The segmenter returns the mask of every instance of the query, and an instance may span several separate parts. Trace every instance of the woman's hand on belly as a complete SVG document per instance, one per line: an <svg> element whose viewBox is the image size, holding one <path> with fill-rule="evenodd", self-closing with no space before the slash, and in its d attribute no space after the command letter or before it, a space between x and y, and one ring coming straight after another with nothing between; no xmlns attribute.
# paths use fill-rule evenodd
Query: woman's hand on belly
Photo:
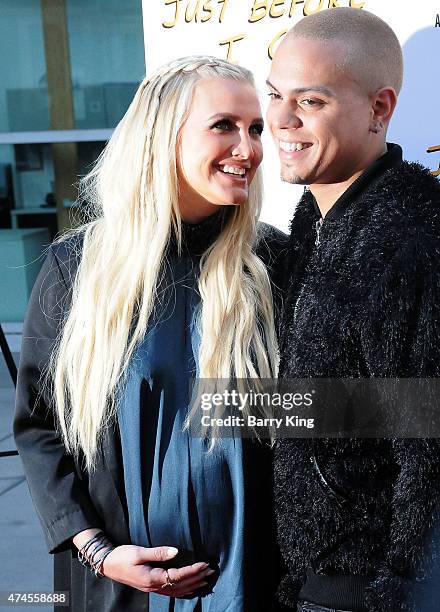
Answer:
<svg viewBox="0 0 440 612"><path fill-rule="evenodd" d="M117 546L105 559L102 568L103 574L109 578L147 593L153 592L171 597L184 597L207 585L206 579L215 572L206 563L200 562L180 568L171 567L167 570L157 566L166 562L171 566L173 557L178 553L177 549L168 547L161 547L149 548L131 545ZM164 586L169 582L173 583L172 586Z"/></svg>

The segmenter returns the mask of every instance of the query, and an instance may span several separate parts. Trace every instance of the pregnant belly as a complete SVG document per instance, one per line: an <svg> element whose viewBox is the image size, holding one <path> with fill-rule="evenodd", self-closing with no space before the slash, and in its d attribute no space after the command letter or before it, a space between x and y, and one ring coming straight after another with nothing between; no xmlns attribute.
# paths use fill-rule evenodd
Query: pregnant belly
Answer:
<svg viewBox="0 0 440 612"><path fill-rule="evenodd" d="M153 480L148 502L148 512L146 522L152 545L171 545L192 552L197 560L216 559L218 563L228 555L243 531L244 495L241 454L241 450L236 441L222 441L222 446L207 454L203 441L190 438L186 455L174 456L171 452L164 457L161 471L157 471Z"/></svg>

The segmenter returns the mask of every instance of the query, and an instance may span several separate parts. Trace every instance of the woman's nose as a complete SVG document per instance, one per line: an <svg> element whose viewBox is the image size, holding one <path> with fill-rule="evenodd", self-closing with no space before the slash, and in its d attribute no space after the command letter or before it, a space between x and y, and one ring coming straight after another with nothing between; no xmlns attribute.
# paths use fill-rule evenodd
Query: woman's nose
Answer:
<svg viewBox="0 0 440 612"><path fill-rule="evenodd" d="M243 159L252 159L254 155L254 149L249 135L242 135L232 149L232 157L239 157Z"/></svg>

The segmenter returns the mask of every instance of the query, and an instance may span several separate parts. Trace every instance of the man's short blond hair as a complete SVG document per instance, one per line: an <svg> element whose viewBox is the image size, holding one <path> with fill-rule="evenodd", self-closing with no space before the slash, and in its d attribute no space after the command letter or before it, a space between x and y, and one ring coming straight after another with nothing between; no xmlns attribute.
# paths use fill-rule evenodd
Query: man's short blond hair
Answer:
<svg viewBox="0 0 440 612"><path fill-rule="evenodd" d="M322 11L306 17L299 21L287 34L287 40L292 37L323 41L334 41L340 43L345 47L343 59L338 58L338 65L350 72L351 76L371 93L385 87L393 87L398 95L401 89L403 78L403 59L401 47L396 35L389 25L375 15L366 11L358 9L341 7Z"/></svg>

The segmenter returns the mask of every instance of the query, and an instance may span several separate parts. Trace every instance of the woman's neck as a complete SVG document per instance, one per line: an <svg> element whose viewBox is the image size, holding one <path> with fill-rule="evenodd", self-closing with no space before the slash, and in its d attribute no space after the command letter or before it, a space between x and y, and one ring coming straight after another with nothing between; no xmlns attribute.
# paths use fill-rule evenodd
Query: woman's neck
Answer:
<svg viewBox="0 0 440 612"><path fill-rule="evenodd" d="M201 222L205 219L213 215L218 212L221 206L205 202L201 205L197 205L194 203L189 204L184 202L179 202L179 208L181 217L184 222L190 224L196 224Z"/></svg>

